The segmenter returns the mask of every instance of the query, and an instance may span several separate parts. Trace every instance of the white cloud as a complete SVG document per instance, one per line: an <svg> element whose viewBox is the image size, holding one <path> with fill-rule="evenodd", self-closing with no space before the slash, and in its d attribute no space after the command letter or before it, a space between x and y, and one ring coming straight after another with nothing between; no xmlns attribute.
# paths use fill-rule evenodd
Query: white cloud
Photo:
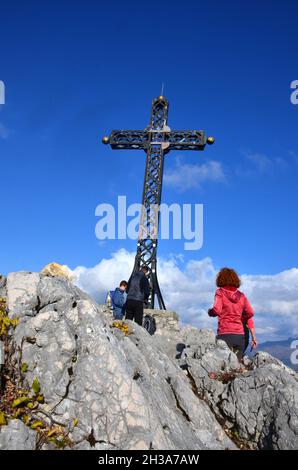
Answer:
<svg viewBox="0 0 298 470"><path fill-rule="evenodd" d="M183 323L216 330L216 320L209 318L206 312L213 302L217 269L210 257L199 260L191 260L184 264L181 256L173 256L168 259L159 259L158 270L159 281L167 308L174 310L179 314ZM241 290L247 295L255 311L255 319L257 332L261 341L282 339L298 335L298 268L293 268L274 275L251 275L245 274L241 276L242 284ZM100 302L104 301L107 291L114 288L123 279L129 279L134 263L134 254L122 249L112 255L111 259L104 259L92 268L78 267L74 270L77 277L77 284Z"/></svg>
<svg viewBox="0 0 298 470"><path fill-rule="evenodd" d="M110 259L103 259L95 266L91 268L88 268L80 266L75 269L74 272L77 278L77 285L97 300L103 302L108 291L114 288L123 279L128 279L131 273L134 262L134 254L130 253L123 249L122 249L115 253L114 252Z"/></svg>
<svg viewBox="0 0 298 470"><path fill-rule="evenodd" d="M224 182L226 179L221 163L216 161L211 161L201 164L195 164L181 163L180 158L177 158L175 167L168 170L164 176L165 185L172 186L181 191L193 188L201 188L204 183L208 182Z"/></svg>
<svg viewBox="0 0 298 470"><path fill-rule="evenodd" d="M258 171L262 173L267 171L271 166L272 162L267 156L261 153L250 153L246 155L246 157L250 162L254 164Z"/></svg>
<svg viewBox="0 0 298 470"><path fill-rule="evenodd" d="M181 158L177 156L175 167L171 168L165 172L164 181L166 185L174 187L179 191L183 191L195 188L202 189L203 185L208 182L227 183L229 179L229 176L250 177L254 178L257 175L271 174L276 171L284 171L289 168L289 163L287 159L279 156L274 156L270 157L263 153L259 152L245 151L240 151L244 158L237 163L233 169L226 169L221 162L212 160L201 164L196 164L182 163ZM297 163L298 159L297 155L292 149L288 153Z"/></svg>
<svg viewBox="0 0 298 470"><path fill-rule="evenodd" d="M288 163L286 159L278 156L276 157L268 157L267 155L260 152L255 152L248 151L240 153L247 159L235 168L235 174L238 176L249 176L253 177L257 174L267 174L278 170L278 171L286 169L288 167Z"/></svg>

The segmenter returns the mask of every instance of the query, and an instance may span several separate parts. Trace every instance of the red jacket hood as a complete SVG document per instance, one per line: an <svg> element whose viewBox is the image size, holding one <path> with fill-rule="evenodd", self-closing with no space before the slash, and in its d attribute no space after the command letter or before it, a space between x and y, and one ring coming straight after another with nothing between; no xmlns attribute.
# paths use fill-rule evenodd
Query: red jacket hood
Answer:
<svg viewBox="0 0 298 470"><path fill-rule="evenodd" d="M222 287L220 288L224 296L228 298L232 303L237 303L239 302L241 298L241 294L239 290L236 287L232 286L225 286L227 287Z"/></svg>

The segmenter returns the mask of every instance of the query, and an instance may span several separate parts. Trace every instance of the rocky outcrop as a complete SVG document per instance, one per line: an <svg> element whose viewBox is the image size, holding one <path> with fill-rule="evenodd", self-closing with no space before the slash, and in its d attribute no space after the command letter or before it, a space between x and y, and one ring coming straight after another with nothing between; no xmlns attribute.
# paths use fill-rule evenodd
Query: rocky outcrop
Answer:
<svg viewBox="0 0 298 470"><path fill-rule="evenodd" d="M228 350L223 342L215 340L213 333L192 328L187 328L182 331L182 336L186 346L180 359L181 366L187 369L199 393L207 402L217 418L234 436L238 442L242 442L246 447L262 449L298 449L298 375L278 360L263 352L258 353L252 361L246 359L244 368L239 366L236 356Z"/></svg>
<svg viewBox="0 0 298 470"><path fill-rule="evenodd" d="M55 277L61 277L66 279L70 281L74 281L75 280L75 276L73 272L67 267L69 266L59 264L54 262L48 264L41 270L41 274L43 275Z"/></svg>
<svg viewBox="0 0 298 470"><path fill-rule="evenodd" d="M5 287L6 283L6 277L0 274L0 298L5 295L6 291Z"/></svg>
<svg viewBox="0 0 298 470"><path fill-rule="evenodd" d="M66 279L25 272L8 274L5 290L9 317L17 316L21 320L9 338L10 363L22 372L22 388L30 389L36 380L44 399L34 409L34 419L43 421L42 429L33 430L32 421L25 417L25 410L21 410L17 419L6 419L7 424L0 427L0 449L10 449L15 441L20 448L52 449L58 444L41 433L45 426L56 426L66 430L63 448L90 449L236 449L241 446L255 448L298 448L297 436L298 384L296 375L269 355L260 354L253 362L248 362L246 368L241 367L236 357L222 341L216 341L213 332L189 327L180 330L175 312L147 311L156 317L157 333L152 337L141 327L128 321L128 333L112 326L111 314L105 306L100 306Z"/></svg>
<svg viewBox="0 0 298 470"><path fill-rule="evenodd" d="M7 425L0 428L0 450L30 450L35 449L37 440L37 433L33 430L26 426L21 420L17 419L11 419Z"/></svg>

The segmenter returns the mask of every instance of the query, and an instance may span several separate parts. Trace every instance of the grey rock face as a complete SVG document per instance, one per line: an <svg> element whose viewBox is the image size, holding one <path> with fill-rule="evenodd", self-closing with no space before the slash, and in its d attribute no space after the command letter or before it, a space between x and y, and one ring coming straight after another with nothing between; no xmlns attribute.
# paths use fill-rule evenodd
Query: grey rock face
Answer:
<svg viewBox="0 0 298 470"><path fill-rule="evenodd" d="M176 312L170 311L166 311L154 309L144 309L144 315L148 314L154 317L156 322L156 326L158 334L163 336L166 335L174 335L180 332L179 322L179 318Z"/></svg>
<svg viewBox="0 0 298 470"><path fill-rule="evenodd" d="M5 297L6 295L6 277L0 274L0 297Z"/></svg>
<svg viewBox="0 0 298 470"><path fill-rule="evenodd" d="M10 273L7 278L6 288L7 290L7 304L9 311L9 316L11 317L15 316L21 318L27 315L32 316L36 314L35 308L38 304L37 297L37 286L40 280L39 273L18 272L16 273Z"/></svg>
<svg viewBox="0 0 298 470"><path fill-rule="evenodd" d="M298 380L294 373L290 373L287 369L271 360L269 355L268 362L262 361L262 365L236 378L226 389L222 395L222 400L218 407L223 415L238 428L241 437L253 443L260 448L265 448L285 450L298 449ZM258 361L257 357L254 366Z"/></svg>
<svg viewBox="0 0 298 470"><path fill-rule="evenodd" d="M259 355L249 366L249 370L242 371L237 358L224 343L215 339L213 332L189 327L179 330L177 314L168 311L163 318L160 311L150 311L156 318L158 332L152 337L142 328L129 320L129 337L118 329L111 327L112 321L111 313L104 306L100 306L64 278L47 277L33 273L13 273L8 276L6 288L10 315L19 315L20 322L13 334L12 340L17 348L13 359L27 363L26 379L29 387L37 377L46 401L39 408L50 415L52 419L70 429L69 435L74 449L235 449L237 445L229 438L237 429L237 436L254 448L297 448L297 376L276 360L267 355ZM15 419L0 428L0 448L11 448L11 426L18 426L18 445L35 445L35 433ZM72 427L72 421L78 418L78 426ZM43 449L52 448L50 443L45 443ZM45 420L44 415L37 416Z"/></svg>
<svg viewBox="0 0 298 470"><path fill-rule="evenodd" d="M37 377L46 403L39 406L56 421L70 428L74 418L78 418L78 425L69 433L75 448L92 448L137 449L174 449L235 448L234 444L225 434L206 404L193 394L189 382L181 368L166 355L144 329L130 322L130 334L127 338L120 330L110 328L111 319L103 309L77 288L64 279L34 276L28 273L9 276L8 289L9 307L19 314L21 321L15 330L13 340L22 352L22 361L28 365L26 377L29 387ZM20 358L17 351L15 359Z"/></svg>
<svg viewBox="0 0 298 470"><path fill-rule="evenodd" d="M219 399L225 388L222 382L214 379L209 376L212 374L220 374L225 371L237 370L241 367L236 356L228 347L224 341L216 341L214 333L210 330L201 330L191 327L186 327L181 332L182 348L183 346L181 357L179 360L181 367L186 368L193 379L199 393L206 398L213 408Z"/></svg>
<svg viewBox="0 0 298 470"><path fill-rule="evenodd" d="M158 432L166 434L167 440L161 448L183 449L222 448L235 448L217 422L204 401L198 399L194 394L187 378L178 365L169 360L168 356L157 347L143 328L129 322L132 335L128 338L122 338L124 352L134 371L134 380L136 380L144 395L148 395L149 409L155 410L155 421L158 416Z"/></svg>
<svg viewBox="0 0 298 470"><path fill-rule="evenodd" d="M187 368L189 374L194 380L198 391L204 397L215 414L225 427L233 431L239 440L244 441L250 448L271 449L298 449L298 375L278 360L265 353L258 353L252 361L246 360L246 369L239 364L237 358L222 341L216 341L214 334L205 330L198 330L194 328L185 328L182 332L182 337L187 345L180 360L183 366Z"/></svg>
<svg viewBox="0 0 298 470"><path fill-rule="evenodd" d="M22 421L14 419L10 421L7 426L0 426L0 450L34 450L36 447L36 439L37 433L24 425Z"/></svg>

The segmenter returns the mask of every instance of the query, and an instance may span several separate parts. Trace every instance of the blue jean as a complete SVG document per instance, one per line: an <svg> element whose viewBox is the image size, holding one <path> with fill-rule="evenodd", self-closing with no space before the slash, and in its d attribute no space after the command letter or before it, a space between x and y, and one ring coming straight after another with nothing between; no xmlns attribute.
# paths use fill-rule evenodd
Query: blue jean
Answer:
<svg viewBox="0 0 298 470"><path fill-rule="evenodd" d="M115 320L122 320L124 316L123 312L122 314L122 309L115 309L113 312L113 316Z"/></svg>

